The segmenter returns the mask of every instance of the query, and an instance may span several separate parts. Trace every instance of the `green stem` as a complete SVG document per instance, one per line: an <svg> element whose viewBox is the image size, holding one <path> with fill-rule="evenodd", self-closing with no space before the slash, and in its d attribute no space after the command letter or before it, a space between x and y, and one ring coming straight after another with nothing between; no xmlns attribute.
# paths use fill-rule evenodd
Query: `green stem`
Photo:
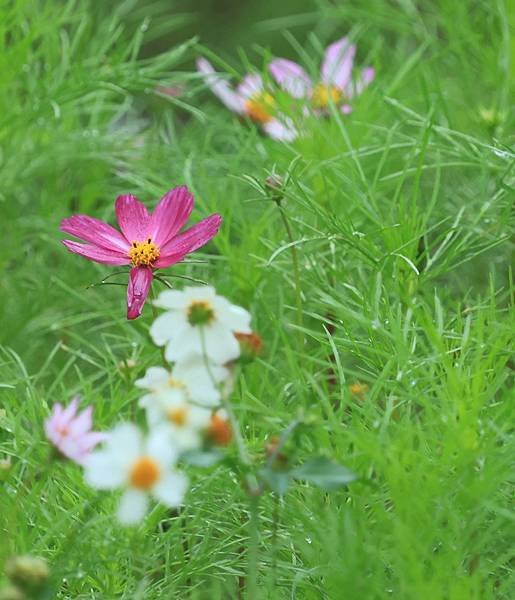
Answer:
<svg viewBox="0 0 515 600"><path fill-rule="evenodd" d="M272 525L272 559L271 570L272 590L275 590L276 582L277 564L278 542L279 507L280 499L275 493L273 497L274 506L273 504Z"/></svg>
<svg viewBox="0 0 515 600"><path fill-rule="evenodd" d="M155 293L153 288L151 285L150 290L150 294L151 300L150 304L154 320L158 318L158 313L154 304L154 300L156 299ZM160 346L160 351L163 364L166 369L169 369L169 364L166 358L165 353L165 346Z"/></svg>
<svg viewBox="0 0 515 600"><path fill-rule="evenodd" d="M277 205L285 228L290 245L295 284L296 297L297 315L298 327L303 328L303 308L301 284L299 263L297 250L291 227L285 211L281 204L277 201ZM301 332L302 346L304 341L302 333Z"/></svg>
<svg viewBox="0 0 515 600"><path fill-rule="evenodd" d="M247 600L256 600L258 597L258 559L259 537L259 496L249 496L249 533L248 554L247 577L247 592L246 596Z"/></svg>
<svg viewBox="0 0 515 600"><path fill-rule="evenodd" d="M248 467L252 464L249 454L248 454L238 421L235 415L230 402L222 395L222 405L228 416L230 421L238 453L241 463Z"/></svg>

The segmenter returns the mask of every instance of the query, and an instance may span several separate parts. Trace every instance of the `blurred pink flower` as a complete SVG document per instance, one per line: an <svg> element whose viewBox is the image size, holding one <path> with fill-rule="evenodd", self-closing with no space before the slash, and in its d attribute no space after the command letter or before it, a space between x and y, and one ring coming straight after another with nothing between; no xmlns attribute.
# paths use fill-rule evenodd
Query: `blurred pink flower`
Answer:
<svg viewBox="0 0 515 600"><path fill-rule="evenodd" d="M76 396L72 400L68 407L64 409L61 404L56 403L53 407L50 417L44 422L44 427L47 438L57 449L61 454L79 464L83 464L90 452L97 444L106 439L106 434L99 432L91 431L92 423L92 406L89 406L78 415L77 410L80 397Z"/></svg>
<svg viewBox="0 0 515 600"><path fill-rule="evenodd" d="M275 99L265 88L262 78L259 74L247 74L235 91L222 76L216 72L210 62L204 58L198 58L197 63L198 70L204 77L205 82L211 90L227 108L241 116L246 116L260 125L263 130L271 137L277 140L287 142L293 141L298 134L291 119L277 112Z"/></svg>
<svg viewBox="0 0 515 600"><path fill-rule="evenodd" d="M122 195L116 199L115 210L121 233L106 223L85 215L78 215L62 220L60 230L89 243L84 244L69 240L63 240L63 244L72 252L80 255L92 261L109 265L133 265L130 272L127 294L127 319L135 319L140 315L150 289L155 269L167 267L180 261L188 254L193 252L203 246L216 235L221 224L221 215L213 214L182 233L178 233L190 216L194 202L193 197L185 185L170 190L160 201L152 214L148 213L146 207L132 195Z"/></svg>
<svg viewBox="0 0 515 600"><path fill-rule="evenodd" d="M319 83L314 83L304 69L296 63L287 59L281 58L274 59L269 65L269 70L272 76L281 87L292 96L299 99L308 99L315 111L319 114L326 111L328 106L332 102L339 107L342 113L346 114L350 113L352 109L349 102L361 93L370 83L374 79L375 71L371 66L363 69L357 78L353 80L352 75L356 46L345 37L328 46L322 63Z"/></svg>

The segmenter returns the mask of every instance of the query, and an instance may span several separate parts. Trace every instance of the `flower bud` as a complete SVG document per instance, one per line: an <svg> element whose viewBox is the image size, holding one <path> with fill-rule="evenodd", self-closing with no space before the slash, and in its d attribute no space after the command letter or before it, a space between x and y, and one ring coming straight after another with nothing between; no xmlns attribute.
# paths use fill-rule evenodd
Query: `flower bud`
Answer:
<svg viewBox="0 0 515 600"><path fill-rule="evenodd" d="M362 384L358 382L356 382L349 386L349 390L352 395L357 397L361 400L364 400L364 396L367 391L368 391L369 387L367 384Z"/></svg>
<svg viewBox="0 0 515 600"><path fill-rule="evenodd" d="M268 459L274 456L274 461L272 466L279 467L285 467L288 461L287 455L280 451L278 453L278 449L280 445L280 438L277 436L273 436L265 442L265 452Z"/></svg>
<svg viewBox="0 0 515 600"><path fill-rule="evenodd" d="M284 196L283 191L284 183L284 179L279 175L274 173L265 178L265 189L270 199L278 204L280 204Z"/></svg>
<svg viewBox="0 0 515 600"><path fill-rule="evenodd" d="M273 173L266 178L265 181L266 186L275 189L280 189L282 188L284 184L284 180L283 179L280 175Z"/></svg>
<svg viewBox="0 0 515 600"><path fill-rule="evenodd" d="M234 334L240 345L240 349L241 353L240 358L243 362L250 362L263 351L263 342L261 337L255 332L248 334L237 332Z"/></svg>
<svg viewBox="0 0 515 600"><path fill-rule="evenodd" d="M6 575L13 583L18 585L23 588L33 588L41 586L49 577L49 569L46 561L42 558L28 555L22 555L13 557L7 561L5 569Z"/></svg>
<svg viewBox="0 0 515 600"><path fill-rule="evenodd" d="M231 424L224 411L220 410L212 415L210 423L207 430L207 436L215 445L222 446L227 446L230 442L232 438L232 429Z"/></svg>

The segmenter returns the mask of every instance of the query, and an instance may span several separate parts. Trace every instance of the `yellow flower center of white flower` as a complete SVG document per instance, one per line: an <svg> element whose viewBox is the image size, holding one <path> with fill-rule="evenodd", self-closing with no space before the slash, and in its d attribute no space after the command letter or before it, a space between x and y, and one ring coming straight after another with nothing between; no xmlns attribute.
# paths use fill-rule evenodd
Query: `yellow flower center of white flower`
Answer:
<svg viewBox="0 0 515 600"><path fill-rule="evenodd" d="M188 411L187 407L177 407L169 409L167 413L167 416L170 422L179 427L183 427L186 423L187 419Z"/></svg>
<svg viewBox="0 0 515 600"><path fill-rule="evenodd" d="M314 88L312 96L312 103L315 108L323 109L327 107L331 101L336 104L343 98L343 91L332 84L329 86L320 82Z"/></svg>
<svg viewBox="0 0 515 600"><path fill-rule="evenodd" d="M258 92L245 101L245 111L248 117L254 121L260 123L266 123L272 120L272 115L270 114L275 105L275 101L272 95L267 92Z"/></svg>
<svg viewBox="0 0 515 600"><path fill-rule="evenodd" d="M142 456L132 466L129 479L131 486L141 490L147 490L152 487L158 480L160 476L160 469L155 460L147 456Z"/></svg>
<svg viewBox="0 0 515 600"><path fill-rule="evenodd" d="M160 249L148 238L145 242L133 241L129 250L128 255L134 267L145 266L152 266L160 255Z"/></svg>
<svg viewBox="0 0 515 600"><path fill-rule="evenodd" d="M190 324L194 326L203 325L209 325L215 318L215 313L213 307L208 301L198 300L190 303L187 309L187 317Z"/></svg>
<svg viewBox="0 0 515 600"><path fill-rule="evenodd" d="M170 376L167 381L167 387L173 389L180 389L185 388L185 384L181 381L171 376Z"/></svg>

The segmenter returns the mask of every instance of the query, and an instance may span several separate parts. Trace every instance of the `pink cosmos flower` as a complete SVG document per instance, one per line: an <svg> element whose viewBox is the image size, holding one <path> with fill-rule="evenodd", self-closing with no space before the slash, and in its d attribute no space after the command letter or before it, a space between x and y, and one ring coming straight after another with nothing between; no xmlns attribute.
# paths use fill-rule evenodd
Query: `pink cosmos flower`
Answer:
<svg viewBox="0 0 515 600"><path fill-rule="evenodd" d="M352 75L356 46L345 37L327 47L321 69L320 80L314 83L304 69L295 62L282 58L274 59L269 65L269 70L272 76L283 89L295 98L309 100L316 114L325 113L331 101L337 105L344 114L350 113L352 109L349 102L363 91L375 77L375 71L371 66L363 69L357 78L353 80Z"/></svg>
<svg viewBox="0 0 515 600"><path fill-rule="evenodd" d="M265 88L262 77L258 74L247 74L235 90L216 72L210 62L204 58L198 58L197 63L198 70L204 77L205 82L211 90L227 108L241 116L246 116L260 125L263 130L271 137L277 140L288 142L293 141L298 134L291 119L276 112L276 100Z"/></svg>
<svg viewBox="0 0 515 600"><path fill-rule="evenodd" d="M76 396L72 400L69 406L64 409L61 404L56 403L49 418L44 422L44 427L47 438L58 450L61 454L79 464L83 464L92 449L107 437L104 433L91 431L92 423L92 405L88 407L78 415L77 410L80 397Z"/></svg>
<svg viewBox="0 0 515 600"><path fill-rule="evenodd" d="M80 255L92 261L109 265L131 265L127 294L127 319L135 319L140 315L149 292L155 270L169 266L182 260L186 255L195 251L212 239L218 231L222 220L220 214L214 214L201 221L186 231L179 233L191 214L194 202L193 197L185 185L170 190L160 201L152 214L148 213L146 207L132 195L121 195L115 201L115 211L121 232L101 221L85 215L78 215L62 220L60 230L75 236L88 243L84 244L69 240L63 240L63 244L72 252Z"/></svg>

